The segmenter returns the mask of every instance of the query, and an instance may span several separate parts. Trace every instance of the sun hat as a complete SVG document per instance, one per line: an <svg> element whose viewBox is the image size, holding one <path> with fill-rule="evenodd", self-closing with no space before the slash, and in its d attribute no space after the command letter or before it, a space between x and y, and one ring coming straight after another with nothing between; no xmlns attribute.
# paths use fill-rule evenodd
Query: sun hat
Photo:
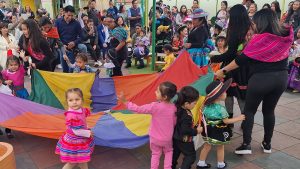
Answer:
<svg viewBox="0 0 300 169"><path fill-rule="evenodd" d="M202 9L198 8L199 9L196 9L193 11L192 18L193 19L205 17L209 16L207 15L209 14Z"/></svg>
<svg viewBox="0 0 300 169"><path fill-rule="evenodd" d="M207 86L206 91L207 96L206 97L205 104L207 105L211 104L217 99L225 92L227 91L227 90L230 86L232 82L232 78L229 79L223 83L224 82L218 81L214 81Z"/></svg>

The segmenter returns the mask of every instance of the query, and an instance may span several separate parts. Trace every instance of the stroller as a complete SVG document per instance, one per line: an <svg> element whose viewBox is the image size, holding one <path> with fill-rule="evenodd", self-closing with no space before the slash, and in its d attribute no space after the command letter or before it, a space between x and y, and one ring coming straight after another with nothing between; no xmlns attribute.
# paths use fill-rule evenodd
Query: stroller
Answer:
<svg viewBox="0 0 300 169"><path fill-rule="evenodd" d="M300 57L299 57L294 60L294 61L290 63L289 68L289 73L288 84L288 88L292 89L296 91L300 91L300 82L299 75L300 71L299 73L300 67Z"/></svg>

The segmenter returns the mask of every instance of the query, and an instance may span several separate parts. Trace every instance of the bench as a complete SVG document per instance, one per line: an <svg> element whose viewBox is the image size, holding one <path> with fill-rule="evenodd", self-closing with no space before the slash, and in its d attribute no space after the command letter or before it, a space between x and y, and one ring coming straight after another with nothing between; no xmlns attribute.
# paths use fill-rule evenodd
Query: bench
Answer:
<svg viewBox="0 0 300 169"><path fill-rule="evenodd" d="M163 53L157 53L156 56L156 58L160 57L161 59L162 60L157 60L155 61L155 65L154 69L157 70L158 66L161 66L166 64L166 61L165 63L164 59L166 55Z"/></svg>
<svg viewBox="0 0 300 169"><path fill-rule="evenodd" d="M146 64L148 67L151 61L151 59L152 53L147 54L149 55L143 57L145 60L146 58ZM136 58L134 58L135 60L135 65L137 65L137 61L138 62Z"/></svg>

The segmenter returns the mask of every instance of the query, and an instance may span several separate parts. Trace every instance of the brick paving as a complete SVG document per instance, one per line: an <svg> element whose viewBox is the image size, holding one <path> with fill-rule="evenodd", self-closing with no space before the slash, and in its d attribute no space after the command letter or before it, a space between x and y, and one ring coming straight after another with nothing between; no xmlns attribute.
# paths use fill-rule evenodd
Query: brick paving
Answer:
<svg viewBox="0 0 300 169"><path fill-rule="evenodd" d="M260 146L263 136L263 123L261 109L260 107L255 118L255 123L252 137L253 137L252 147L253 151L253 155L243 156L235 155L233 152L236 147L240 145L242 138L242 133L240 128L240 124L236 124L234 130L234 136L230 145L227 145L225 149L225 159L229 166L228 168L239 169L259 169L263 168L282 169L300 169L300 94L285 92L281 98L276 109L276 124L272 142L273 152L272 154L263 154ZM15 138L9 140L4 136L0 136L0 141L11 143L13 145L18 169L60 169L63 165L59 160L58 156L54 154L56 140L49 139L38 137L15 131ZM133 150L111 148L98 146L95 147L95 151L92 156L92 160L89 164L90 169L150 169L150 155L149 145L145 145ZM216 168L216 153L214 148L208 158L208 162L212 164L212 168ZM236 105L234 111L239 115L239 110ZM27 79L26 86L29 87L29 82ZM124 74L128 74L128 71L124 70Z"/></svg>

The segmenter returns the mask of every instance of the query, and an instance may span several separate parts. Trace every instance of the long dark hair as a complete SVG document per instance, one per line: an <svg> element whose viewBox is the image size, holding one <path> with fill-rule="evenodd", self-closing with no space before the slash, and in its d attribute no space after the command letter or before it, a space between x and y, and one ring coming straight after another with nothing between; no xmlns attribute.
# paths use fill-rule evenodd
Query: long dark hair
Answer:
<svg viewBox="0 0 300 169"><path fill-rule="evenodd" d="M270 4L272 5L273 3L275 7L275 12L279 14L281 14L281 12L280 5L278 1L274 1Z"/></svg>
<svg viewBox="0 0 300 169"><path fill-rule="evenodd" d="M270 9L263 9L259 11L253 16L253 22L255 23L256 27L256 33L260 34L264 33L268 33L280 36L285 36L289 34L289 30L281 26L280 25L278 18L275 12Z"/></svg>
<svg viewBox="0 0 300 169"><path fill-rule="evenodd" d="M179 13L181 17L183 17L187 16L187 9L186 5L182 5L180 8L180 9ZM185 7L186 9L185 13L182 12L182 8Z"/></svg>
<svg viewBox="0 0 300 169"><path fill-rule="evenodd" d="M269 10L271 8L270 4L266 3L262 6L262 8L263 10L266 6Z"/></svg>
<svg viewBox="0 0 300 169"><path fill-rule="evenodd" d="M248 13L243 5L239 4L235 5L230 9L229 14L230 15L228 28L227 33L227 41L229 46L232 45L237 45L233 47L236 48L237 48L239 44L243 43L245 40L246 35L251 25L251 23Z"/></svg>
<svg viewBox="0 0 300 169"><path fill-rule="evenodd" d="M115 21L116 25L119 26L121 25L118 24L118 20L121 18L123 20L123 24L121 26L125 27L126 25L124 20L122 16L118 16Z"/></svg>
<svg viewBox="0 0 300 169"><path fill-rule="evenodd" d="M26 49L27 49L28 43L30 43L32 50L36 52L41 52L40 46L41 42L41 41L45 39L42 34L41 31L38 26L35 20L31 19L26 19L22 24L26 26L29 32L29 39L28 39L23 35L24 38L23 43L23 48Z"/></svg>
<svg viewBox="0 0 300 169"><path fill-rule="evenodd" d="M202 17L198 19L201 21L202 19L202 23L205 28L206 32L207 30L208 38L210 38L210 32L208 24L206 17Z"/></svg>
<svg viewBox="0 0 300 169"><path fill-rule="evenodd" d="M1 22L0 25L0 35L3 36L1 30L3 28L7 28L8 30L8 24L3 22ZM8 37L9 35L9 31L7 35Z"/></svg>
<svg viewBox="0 0 300 169"><path fill-rule="evenodd" d="M119 9L119 13L122 13L122 11L125 6L126 5L120 5Z"/></svg>
<svg viewBox="0 0 300 169"><path fill-rule="evenodd" d="M287 22L289 22L291 18L294 14L295 12L299 17L300 15L300 8L296 11L293 10L293 4L296 2L300 3L300 0L294 0L292 5L290 7L288 11L288 15L286 21Z"/></svg>

